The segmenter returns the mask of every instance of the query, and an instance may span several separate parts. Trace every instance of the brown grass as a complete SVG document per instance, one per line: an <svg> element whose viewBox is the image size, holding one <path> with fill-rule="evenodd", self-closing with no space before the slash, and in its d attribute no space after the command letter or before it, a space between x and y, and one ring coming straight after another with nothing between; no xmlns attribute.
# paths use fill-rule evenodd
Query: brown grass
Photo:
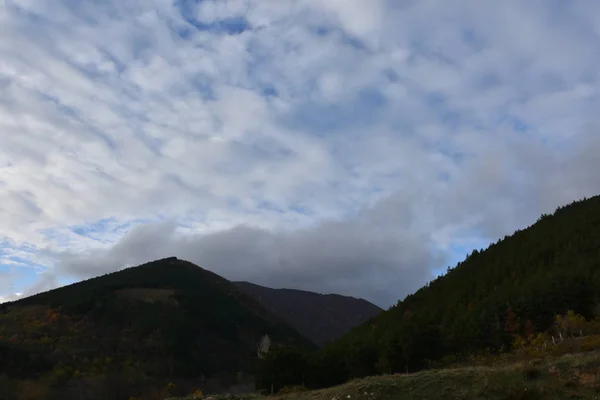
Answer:
<svg viewBox="0 0 600 400"><path fill-rule="evenodd" d="M467 400L546 400L579 399L600 400L600 350L594 352L566 355L557 358L534 362L516 363L510 365L466 367L424 371L419 373L407 375L402 374L372 377L356 380L340 386L321 390L286 393L271 398L241 396L240 399L305 400L450 400L456 399ZM219 400L226 397L215 396L213 400Z"/></svg>

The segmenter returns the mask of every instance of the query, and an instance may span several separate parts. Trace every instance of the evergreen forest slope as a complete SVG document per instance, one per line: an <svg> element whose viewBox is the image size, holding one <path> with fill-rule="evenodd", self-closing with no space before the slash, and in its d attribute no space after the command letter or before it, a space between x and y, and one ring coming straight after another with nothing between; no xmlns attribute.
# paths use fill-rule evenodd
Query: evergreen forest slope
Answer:
<svg viewBox="0 0 600 400"><path fill-rule="evenodd" d="M272 359L263 363L263 374L269 374L273 367L280 369L281 379L278 386L298 384L300 379L310 387L325 387L341 383L354 378L385 373L412 372L431 367L462 362L475 354L504 352L511 349L517 340L528 341L537 333L556 332L555 316L571 310L589 320L600 311L600 197L592 197L557 209L553 215L542 215L535 224L497 241L484 250L475 250L464 260L387 311L357 327L337 341L316 352L298 358L293 371L282 371L277 359L286 355L271 354Z"/></svg>

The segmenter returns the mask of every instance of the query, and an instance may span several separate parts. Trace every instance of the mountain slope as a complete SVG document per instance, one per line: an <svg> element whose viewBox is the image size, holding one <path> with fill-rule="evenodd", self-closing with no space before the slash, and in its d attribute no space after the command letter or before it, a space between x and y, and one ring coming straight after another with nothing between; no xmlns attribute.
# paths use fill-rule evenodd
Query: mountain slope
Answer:
<svg viewBox="0 0 600 400"><path fill-rule="evenodd" d="M393 400L507 400L514 399L533 400L597 399L600 388L600 351L581 354L570 354L545 360L540 360L530 363L501 363L490 366L474 366L423 371L412 374L385 375L354 380L345 384L326 389L310 391L302 390L290 391L272 397L260 396L243 396L244 400L321 400L344 399ZM215 396L212 400L243 400L237 396ZM186 397L179 400L193 400L193 397Z"/></svg>
<svg viewBox="0 0 600 400"><path fill-rule="evenodd" d="M600 298L600 195L561 207L552 215L542 215L535 224L493 244L483 251L475 251L455 267L369 322L361 325L333 345L329 350L345 359L345 371L332 380L339 380L381 372L423 369L430 361L451 357L456 359L487 348L493 351L503 346L510 346L515 337L552 329L554 316L572 309L586 317L592 317Z"/></svg>
<svg viewBox="0 0 600 400"><path fill-rule="evenodd" d="M36 360L36 365L47 365L46 372L20 365L19 375L32 377L48 375L56 381L67 381L74 377L104 375L114 371L130 370L140 375L161 380L204 377L222 374L251 373L255 365L257 345L262 335L267 334L277 343L312 346L310 342L229 281L186 261L179 260L173 257L152 262L74 284L13 302L0 305L0 339L25 361ZM10 370L3 371L0 367L0 373L12 374Z"/></svg>
<svg viewBox="0 0 600 400"><path fill-rule="evenodd" d="M311 387L322 387L337 384L352 378L382 373L415 371L435 365L451 364L482 352L497 352L509 349L516 340L529 340L535 332L557 332L554 317L571 309L589 319L600 312L600 195L561 207L552 215L542 215L536 223L498 241L482 251L476 250L444 275L434 280L387 311L360 325L338 340L313 354L309 354L296 369L303 368L303 374L296 374L296 380L282 381L282 385L297 384L298 375ZM275 358L262 369L270 373L269 365L282 366Z"/></svg>
<svg viewBox="0 0 600 400"><path fill-rule="evenodd" d="M358 325L384 311L366 300L333 294L322 294L306 291L290 289L274 289L247 282L234 282L245 292L253 296L264 306L292 326L300 333L320 346L337 339Z"/></svg>

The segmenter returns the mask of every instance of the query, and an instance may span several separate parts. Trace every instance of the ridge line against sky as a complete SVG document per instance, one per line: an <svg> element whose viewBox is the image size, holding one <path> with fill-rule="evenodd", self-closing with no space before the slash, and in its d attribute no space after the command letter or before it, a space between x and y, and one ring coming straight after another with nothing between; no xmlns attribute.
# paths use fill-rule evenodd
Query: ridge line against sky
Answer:
<svg viewBox="0 0 600 400"><path fill-rule="evenodd" d="M537 217L571 201L600 193L600 138L598 114L600 49L600 3L593 1L478 1L332 0L146 1L6 0L0 4L0 253L0 302L169 255L186 259L233 280L361 297L387 308L472 251L534 222Z"/></svg>

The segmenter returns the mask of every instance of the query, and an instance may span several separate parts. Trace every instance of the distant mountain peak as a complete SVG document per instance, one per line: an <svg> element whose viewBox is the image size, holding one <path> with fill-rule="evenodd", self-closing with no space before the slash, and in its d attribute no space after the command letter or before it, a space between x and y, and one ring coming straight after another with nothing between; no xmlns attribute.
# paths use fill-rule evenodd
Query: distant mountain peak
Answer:
<svg viewBox="0 0 600 400"><path fill-rule="evenodd" d="M347 333L353 328L382 312L382 309L364 299L336 294L325 294L297 289L279 288L275 289L248 282L233 282L247 293L255 297L261 304L284 320L300 333L320 346L333 341Z"/></svg>

